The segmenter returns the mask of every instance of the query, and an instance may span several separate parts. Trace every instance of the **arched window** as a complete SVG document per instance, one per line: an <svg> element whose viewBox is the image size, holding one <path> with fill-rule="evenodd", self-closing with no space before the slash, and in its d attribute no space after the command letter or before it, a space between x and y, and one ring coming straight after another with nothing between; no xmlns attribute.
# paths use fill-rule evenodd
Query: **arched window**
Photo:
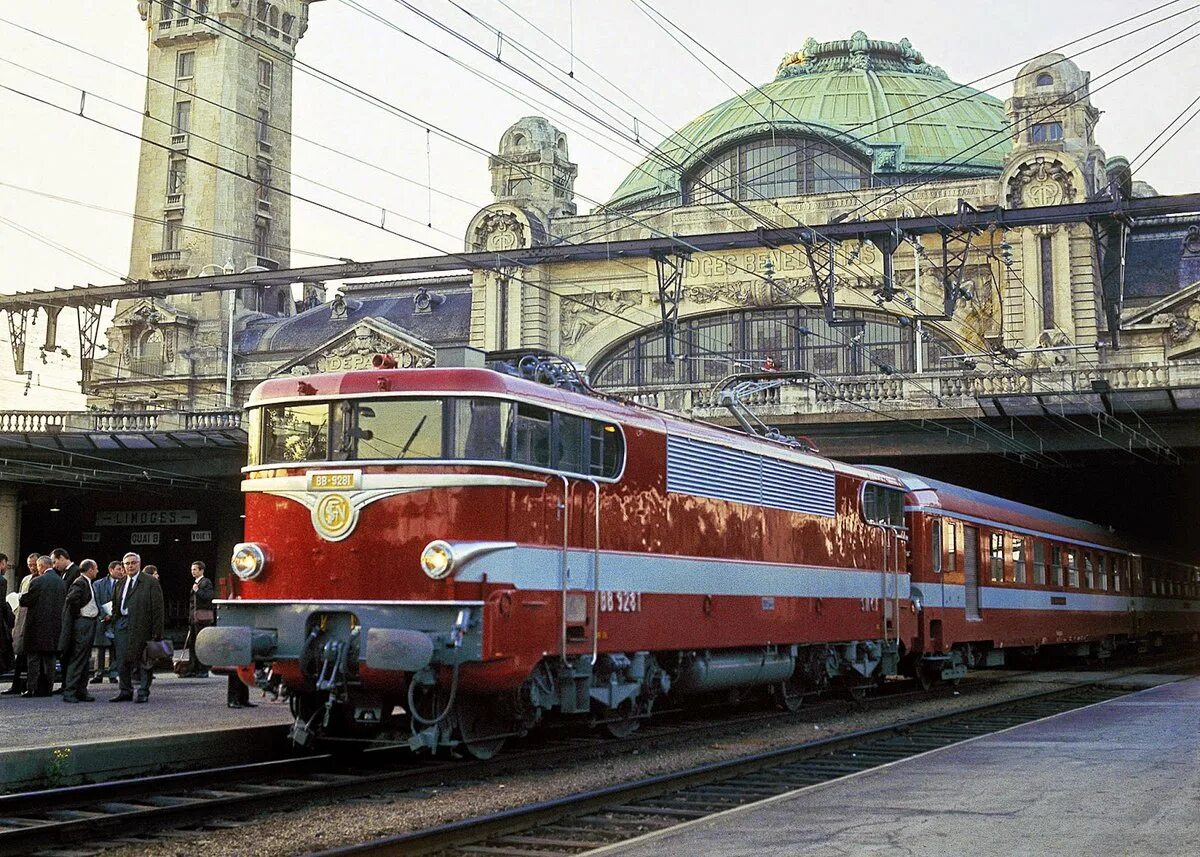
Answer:
<svg viewBox="0 0 1200 857"><path fill-rule="evenodd" d="M778 137L740 143L705 160L700 168L686 183L686 201L690 204L714 204L726 199L749 200L861 189L869 185L870 173L868 166L824 141L801 137Z"/></svg>
<svg viewBox="0 0 1200 857"><path fill-rule="evenodd" d="M821 376L877 375L887 370L904 373L915 371L915 339L912 325L901 325L898 317L882 312L862 310L839 310L840 316L862 320L862 327L830 327L819 308L795 306L771 309L735 310L680 321L673 364L665 363L665 343L661 327L649 329L617 345L596 361L590 375L597 388L624 388L713 383L732 373L761 370L768 359L775 370L805 370ZM931 371L942 367L938 359L960 350L928 328L924 332L925 364Z"/></svg>
<svg viewBox="0 0 1200 857"><path fill-rule="evenodd" d="M1053 86L1054 80L1050 74L1042 73L1037 77L1036 84L1039 87Z"/></svg>

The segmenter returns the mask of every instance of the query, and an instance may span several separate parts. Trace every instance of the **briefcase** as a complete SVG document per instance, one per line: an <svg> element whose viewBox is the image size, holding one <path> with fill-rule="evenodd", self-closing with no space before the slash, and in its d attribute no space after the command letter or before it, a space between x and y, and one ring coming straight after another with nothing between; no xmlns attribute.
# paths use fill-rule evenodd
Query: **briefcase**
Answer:
<svg viewBox="0 0 1200 857"><path fill-rule="evenodd" d="M152 667L157 667L165 664L166 668L170 669L174 651L172 642L167 639L147 642L143 654L144 663Z"/></svg>

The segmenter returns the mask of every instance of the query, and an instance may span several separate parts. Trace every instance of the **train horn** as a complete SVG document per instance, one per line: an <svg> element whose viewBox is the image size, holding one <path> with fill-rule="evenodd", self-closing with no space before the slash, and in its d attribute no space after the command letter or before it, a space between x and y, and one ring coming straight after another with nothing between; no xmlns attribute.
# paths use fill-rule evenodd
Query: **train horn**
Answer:
<svg viewBox="0 0 1200 857"><path fill-rule="evenodd" d="M372 359L372 364L375 369L393 369L397 368L397 362L394 356L390 354L375 354Z"/></svg>

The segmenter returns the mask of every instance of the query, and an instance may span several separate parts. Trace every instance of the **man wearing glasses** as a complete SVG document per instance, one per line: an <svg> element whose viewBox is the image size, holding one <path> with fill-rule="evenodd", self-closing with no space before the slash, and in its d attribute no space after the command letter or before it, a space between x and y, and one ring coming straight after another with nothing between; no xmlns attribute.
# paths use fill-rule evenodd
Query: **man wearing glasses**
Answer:
<svg viewBox="0 0 1200 857"><path fill-rule="evenodd" d="M152 668L146 664L144 653L147 642L162 639L164 631L164 605L161 587L158 581L150 575L141 573L141 560L138 554L131 552L122 557L127 577L114 587L113 605L116 657L119 681L119 692L110 702L133 701L137 703L147 703L153 675ZM134 687L135 678L137 682L136 694Z"/></svg>

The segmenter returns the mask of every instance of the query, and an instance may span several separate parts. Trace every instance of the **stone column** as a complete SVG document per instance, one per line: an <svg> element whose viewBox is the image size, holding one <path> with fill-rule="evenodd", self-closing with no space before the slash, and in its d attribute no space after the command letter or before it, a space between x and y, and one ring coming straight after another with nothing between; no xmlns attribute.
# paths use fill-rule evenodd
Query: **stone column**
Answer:
<svg viewBox="0 0 1200 857"><path fill-rule="evenodd" d="M21 513L18 487L9 485L0 486L0 551L9 555L9 567L7 575L9 593L15 590L16 570L24 566L19 550L19 544L21 524Z"/></svg>

